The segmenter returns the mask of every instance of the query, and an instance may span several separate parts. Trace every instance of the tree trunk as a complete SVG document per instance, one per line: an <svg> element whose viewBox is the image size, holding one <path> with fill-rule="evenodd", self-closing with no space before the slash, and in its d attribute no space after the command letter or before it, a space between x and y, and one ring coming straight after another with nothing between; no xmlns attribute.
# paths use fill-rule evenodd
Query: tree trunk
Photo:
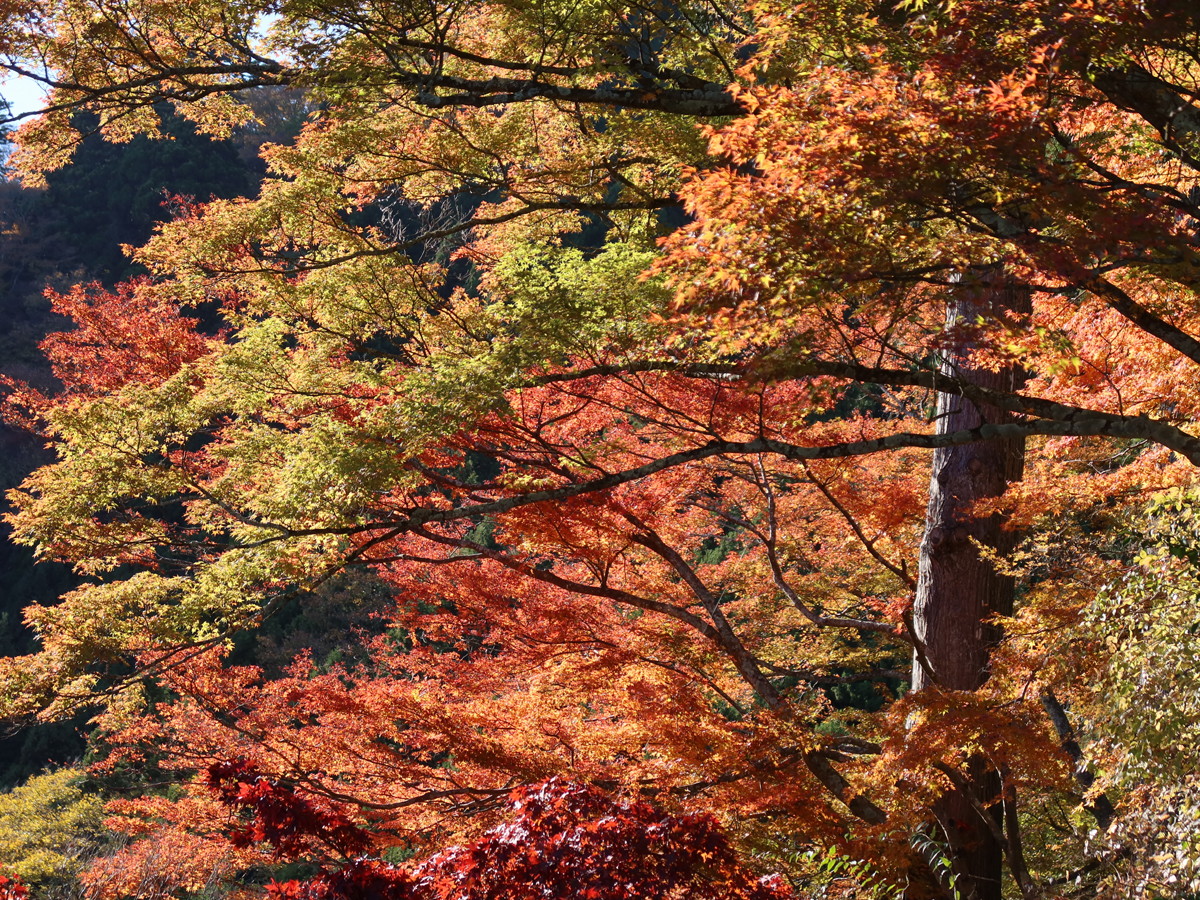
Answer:
<svg viewBox="0 0 1200 900"><path fill-rule="evenodd" d="M1012 551L1016 535L1004 529L1001 515L972 515L973 503L1002 495L1008 483L1023 477L1024 439L1007 439L939 449L934 455L925 533L921 546L913 625L937 684L946 690L974 691L987 680L990 649L1000 637L997 628L984 621L993 614L1012 615L1014 578L1000 574L980 553L976 542L1004 556ZM962 896L973 894L980 900L999 900L1004 852L983 820L958 790L945 794L933 811L952 848L956 872L967 881ZM982 295L964 286L955 291L947 315L948 325L994 318L1003 310L1028 311L1029 291L1016 286ZM939 434L1008 421L1008 415L990 406L979 407L953 394L940 393L937 408ZM969 368L970 345L964 342L948 350L943 370L990 389L1013 390L1020 385L1022 374L1018 366L1007 366L997 372ZM978 797L989 807L1000 797L1001 783L982 759L972 759L965 773ZM914 657L912 690L927 688L932 680L923 662ZM997 824L1001 822L998 805L995 810Z"/></svg>

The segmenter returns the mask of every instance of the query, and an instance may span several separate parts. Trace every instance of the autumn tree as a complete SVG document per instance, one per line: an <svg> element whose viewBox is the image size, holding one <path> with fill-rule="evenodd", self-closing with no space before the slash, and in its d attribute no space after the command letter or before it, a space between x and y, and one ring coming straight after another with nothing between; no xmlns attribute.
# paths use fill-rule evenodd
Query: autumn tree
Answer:
<svg viewBox="0 0 1200 900"><path fill-rule="evenodd" d="M1195 419L1195 263L1198 19L1187 2L901 4L703 4L93 3L10 8L9 68L43 59L54 92L43 115L22 127L17 160L29 177L67 161L82 107L114 141L156 131L162 102L218 135L251 115L237 95L251 87L304 87L317 110L293 145L264 147L270 174L256 199L187 204L135 256L154 276L112 292L82 287L53 298L80 326L46 343L63 391L49 397L14 384L7 407L54 439L60 456L15 494L19 538L95 577L57 605L28 611L45 649L2 670L9 713L52 716L107 695L107 725L128 759L157 744L183 777L239 755L349 817L378 811L405 841L471 840L496 822L508 790L558 775L680 806L704 806L743 829L742 845L781 854L812 843L865 853L884 877L923 891L998 898L1003 870L1026 899L1053 887L1023 840L1050 799L1072 795L1071 710L1091 710L1111 650L1078 632L1098 589L1122 569L1097 527L1161 489L1191 482L1200 454ZM220 644L347 566L370 566L400 599L367 664L319 674L302 658L282 680L221 663ZM824 687L894 681L904 664L917 690L871 714L835 710ZM173 812L157 799L125 808L131 832L153 818L200 842L198 785ZM148 707L119 667L132 658L179 699ZM222 332L200 329L186 307L220 303Z"/></svg>
<svg viewBox="0 0 1200 900"><path fill-rule="evenodd" d="M80 785L85 773L71 769L60 769L30 779L26 784L0 795L0 865L7 874L49 896L64 895L62 889L92 857L99 855L105 844L101 822L103 815L103 801L94 794L84 793Z"/></svg>
<svg viewBox="0 0 1200 900"><path fill-rule="evenodd" d="M455 895L470 900L575 896L592 900L623 900L677 896L710 900L785 900L794 896L780 877L756 878L739 865L729 840L711 814L666 816L645 802L615 803L599 789L552 780L513 791L507 803L510 820L467 846L443 850L408 871L361 855L373 842L370 835L339 814L315 807L291 787L264 776L252 765L239 761L210 766L204 777L223 805L247 811L251 822L230 829L231 842L242 847L265 843L277 857L292 858L304 852L321 861L318 873L307 880L268 884L267 894L282 898L369 897L421 900ZM334 862L339 856L353 861L339 866Z"/></svg>

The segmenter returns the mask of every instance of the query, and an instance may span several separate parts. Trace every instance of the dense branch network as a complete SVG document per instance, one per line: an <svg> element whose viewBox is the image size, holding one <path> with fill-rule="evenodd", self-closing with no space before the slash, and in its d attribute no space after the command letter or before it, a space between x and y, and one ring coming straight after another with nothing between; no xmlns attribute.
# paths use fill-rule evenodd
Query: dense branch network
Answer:
<svg viewBox="0 0 1200 900"><path fill-rule="evenodd" d="M488 816L513 785L576 766L598 785L679 803L707 798L748 824L802 820L797 832L877 842L905 828L941 890L956 891L934 839L939 798L957 791L975 828L1002 851L1024 898L1038 895L1017 800L1071 790L1064 751L1086 790L1080 750L1050 685L1082 697L1057 635L1071 627L1070 598L1092 589L1039 571L1020 619L979 691L941 681L912 615L926 497L925 452L1045 437L1032 499L1002 483L987 497L1031 521L1085 519L1087 498L1132 498L1200 467L1194 368L1200 361L1195 308L1198 94L1106 20L1037 6L973 1L890 18L871 7L831 25L827 8L753 12L753 28L713 4L640 7L599 25L524 4L418 8L312 3L273 40L295 43L285 65L256 50L246 23L145 24L172 5L123 4L43 74L13 58L8 66L56 89L49 113L96 110L115 137L129 137L162 100L218 132L237 117L218 102L267 85L311 91L320 108L294 145L267 149L273 173L259 199L188 206L138 256L155 276L109 300L80 291L69 297L80 331L47 343L65 392L29 403L64 454L17 495L21 538L104 577L61 607L30 614L49 642L34 671L4 670L33 707L118 693L138 677L159 676L196 707L163 709L176 748L193 763L231 737L291 773L273 783L375 814ZM395 628L371 648L373 672L297 666L276 685L220 660L215 646L356 566L396 589ZM895 680L909 659L930 686L870 719L863 737L834 736L835 710L819 689ZM1127 8L1112 17L1169 60L1175 28ZM178 305L224 303L229 335L199 334ZM86 674L141 653L137 675L103 686ZM341 715L349 733L332 762L327 722ZM944 424L970 407L989 411L974 428ZM1007 291L1035 298L1022 310L993 301ZM688 219L673 231L658 211L683 206ZM51 164L56 135L29 127ZM1008 390L978 383L999 370L1011 376Z"/></svg>

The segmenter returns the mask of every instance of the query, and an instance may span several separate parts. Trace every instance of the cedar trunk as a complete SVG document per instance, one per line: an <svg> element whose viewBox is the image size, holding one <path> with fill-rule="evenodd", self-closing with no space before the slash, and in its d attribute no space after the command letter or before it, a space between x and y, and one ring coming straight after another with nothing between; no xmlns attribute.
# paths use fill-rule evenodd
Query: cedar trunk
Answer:
<svg viewBox="0 0 1200 900"><path fill-rule="evenodd" d="M934 454L925 532L920 551L919 573L914 609L914 627L937 685L946 690L974 691L988 678L990 651L1000 636L998 629L986 621L992 614L1012 615L1015 579L1000 573L980 552L980 544L1005 557L1012 551L1016 536L1005 528L1002 516L973 514L974 503L1003 495L1009 482L1021 480L1024 461L1024 439L1008 439L940 449ZM1000 900L1003 851L991 830L961 792L952 789L939 801L933 812L953 851L956 872L967 881L963 896L975 895L980 900ZM965 286L954 292L948 311L948 326L970 324L981 319L993 320L1005 310L1026 312L1029 302L1028 290L1016 287L994 291L984 298ZM1009 391L1018 388L1023 378L1019 366L1009 365L995 371L970 367L971 342L961 341L947 349L943 369L948 373L985 387ZM977 406L955 394L939 393L937 410L938 434L1008 421L1010 416L990 406ZM982 759L971 759L964 773L984 805L996 804L1002 790L998 778ZM931 687L932 679L919 659L914 658L913 690ZM992 807L997 825L1003 827L998 804Z"/></svg>

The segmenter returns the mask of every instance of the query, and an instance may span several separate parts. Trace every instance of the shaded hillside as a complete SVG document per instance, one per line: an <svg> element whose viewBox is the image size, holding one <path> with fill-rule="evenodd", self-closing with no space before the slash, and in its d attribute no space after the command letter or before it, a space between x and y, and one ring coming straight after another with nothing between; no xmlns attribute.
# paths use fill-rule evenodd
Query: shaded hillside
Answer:
<svg viewBox="0 0 1200 900"><path fill-rule="evenodd" d="M228 141L211 141L180 119L168 119L165 140L135 139L127 144L109 144L93 136L82 143L72 165L49 175L47 189L30 190L15 182L0 182L0 373L45 389L54 388L54 377L36 345L47 333L69 325L52 313L43 293L47 287L62 289L81 281L97 280L109 286L141 271L122 251L121 244L142 244L168 213L163 204L166 195L184 194L200 199L245 195L254 189L263 171L256 151L266 141L290 140L307 110L301 99L264 94L259 123ZM35 564L31 550L10 543L7 526L0 526L0 654L26 653L34 649L33 637L22 624L22 610L32 603L50 604L80 581L67 567L56 563ZM79 723L57 723L0 737L0 788L10 786L51 763L63 763L79 757L85 746ZM36 467L53 459L40 438L0 423L0 488L6 491L16 486Z"/></svg>

